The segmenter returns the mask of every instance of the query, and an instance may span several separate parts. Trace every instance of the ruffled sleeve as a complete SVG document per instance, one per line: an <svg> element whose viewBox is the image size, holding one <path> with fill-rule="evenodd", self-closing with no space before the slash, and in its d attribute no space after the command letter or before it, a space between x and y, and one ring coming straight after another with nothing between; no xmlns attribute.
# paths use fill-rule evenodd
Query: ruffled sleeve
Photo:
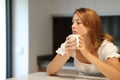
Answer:
<svg viewBox="0 0 120 80"><path fill-rule="evenodd" d="M106 40L104 41L103 42L100 48L99 49L99 55L100 59L104 60L103 61L108 59L109 58L115 57L120 58L120 54L118 52L118 47L113 44L112 42Z"/></svg>
<svg viewBox="0 0 120 80"><path fill-rule="evenodd" d="M56 53L61 55L61 56L65 55L65 50L66 40L65 42L61 44L61 45L56 51ZM76 51L72 53L71 57L73 57L74 59Z"/></svg>
<svg viewBox="0 0 120 80"><path fill-rule="evenodd" d="M56 53L61 55L62 57L65 53L65 48L66 42L62 43L60 47L56 50Z"/></svg>

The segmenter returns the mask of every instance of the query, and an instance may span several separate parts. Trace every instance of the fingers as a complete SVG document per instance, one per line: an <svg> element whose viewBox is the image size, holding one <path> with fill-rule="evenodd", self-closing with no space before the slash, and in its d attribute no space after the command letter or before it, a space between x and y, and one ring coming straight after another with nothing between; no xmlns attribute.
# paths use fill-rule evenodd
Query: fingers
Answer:
<svg viewBox="0 0 120 80"><path fill-rule="evenodd" d="M75 41L71 41L68 37L66 40L66 47L65 45L66 49L75 49Z"/></svg>
<svg viewBox="0 0 120 80"><path fill-rule="evenodd" d="M71 48L71 50L74 46L74 48L78 48L79 47L80 48L84 42L84 40L82 36L78 36L78 39L71 39L71 37L69 36L67 37L66 38L66 46L67 48Z"/></svg>
<svg viewBox="0 0 120 80"><path fill-rule="evenodd" d="M84 47L85 46L84 39L82 36L79 36L79 46L75 49L80 50L80 48Z"/></svg>

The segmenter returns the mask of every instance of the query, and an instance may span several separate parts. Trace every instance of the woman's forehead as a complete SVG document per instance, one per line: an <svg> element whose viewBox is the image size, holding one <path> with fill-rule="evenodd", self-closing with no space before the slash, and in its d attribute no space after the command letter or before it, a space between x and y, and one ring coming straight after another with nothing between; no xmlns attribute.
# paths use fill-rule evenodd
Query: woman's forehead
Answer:
<svg viewBox="0 0 120 80"><path fill-rule="evenodd" d="M73 15L73 20L81 20L80 17L76 14Z"/></svg>

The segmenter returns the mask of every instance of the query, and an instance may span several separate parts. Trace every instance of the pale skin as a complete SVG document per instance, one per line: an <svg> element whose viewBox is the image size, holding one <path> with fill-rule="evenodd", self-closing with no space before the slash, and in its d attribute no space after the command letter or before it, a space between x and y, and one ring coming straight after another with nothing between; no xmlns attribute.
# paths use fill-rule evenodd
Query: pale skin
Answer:
<svg viewBox="0 0 120 80"><path fill-rule="evenodd" d="M65 53L67 53L63 56L62 56L58 54L55 57L50 63L47 68L47 73L50 75L55 75L62 67L67 61L70 57L72 55L72 51L76 50L76 56L78 60L84 63L91 64L92 64L103 74L107 77L112 80L120 80L120 63L118 58L112 57L114 58L109 58L104 62L99 59L97 53L97 51L96 51L93 53L90 52L90 51L92 47L92 45L89 37L88 34L90 30L91 29L86 28L82 23L81 19L79 18L77 14L75 14L73 15L73 19L72 30L73 34L78 34L76 35L80 34L79 39L79 45L80 43L79 47L73 48L71 44L70 43L69 37L66 38L67 43L65 49Z"/></svg>

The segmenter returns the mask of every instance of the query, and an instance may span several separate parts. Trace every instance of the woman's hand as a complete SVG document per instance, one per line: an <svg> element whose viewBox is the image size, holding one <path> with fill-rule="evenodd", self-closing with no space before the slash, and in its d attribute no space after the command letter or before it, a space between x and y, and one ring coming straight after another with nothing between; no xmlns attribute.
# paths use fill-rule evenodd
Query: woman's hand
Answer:
<svg viewBox="0 0 120 80"><path fill-rule="evenodd" d="M70 39L70 37L69 35L66 39L66 41L65 52L71 55L72 55L72 52L73 54L76 50L76 48L75 45L76 47L76 43L75 39Z"/></svg>
<svg viewBox="0 0 120 80"><path fill-rule="evenodd" d="M84 57L85 55L85 54L89 53L86 43L83 37L81 36L79 36L79 46L75 49L81 52Z"/></svg>

